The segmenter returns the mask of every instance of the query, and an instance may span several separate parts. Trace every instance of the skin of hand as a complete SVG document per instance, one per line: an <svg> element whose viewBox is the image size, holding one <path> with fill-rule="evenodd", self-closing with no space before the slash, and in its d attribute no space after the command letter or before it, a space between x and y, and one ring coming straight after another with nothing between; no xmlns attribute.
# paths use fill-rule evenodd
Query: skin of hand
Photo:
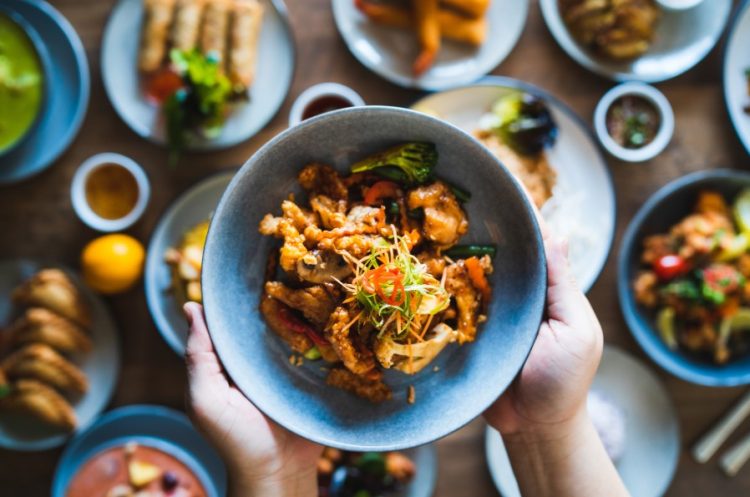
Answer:
<svg viewBox="0 0 750 497"><path fill-rule="evenodd" d="M307 497L317 495L317 463L322 451L322 447L298 436L281 427L263 415L228 379L214 350L207 328L201 304L187 303L184 308L190 328L186 352L188 376L187 407L193 421L216 448L227 465L229 480L229 497L275 496L282 497Z"/></svg>
<svg viewBox="0 0 750 497"><path fill-rule="evenodd" d="M570 496L583 497L607 495L613 497L625 497L629 495L607 454L590 420L586 409L587 395L601 357L603 342L602 329L587 299L576 285L568 263L566 243L545 237L548 271L547 310L535 343L525 365L512 385L485 414L486 421L502 434L507 449L523 495L565 497Z"/></svg>

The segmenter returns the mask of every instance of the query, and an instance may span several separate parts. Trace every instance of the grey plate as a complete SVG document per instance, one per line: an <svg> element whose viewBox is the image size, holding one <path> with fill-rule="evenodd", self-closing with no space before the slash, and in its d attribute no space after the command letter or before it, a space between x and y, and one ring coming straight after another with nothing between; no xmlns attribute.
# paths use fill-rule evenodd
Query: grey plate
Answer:
<svg viewBox="0 0 750 497"><path fill-rule="evenodd" d="M750 115L744 112L743 108L750 104L750 95L748 95L748 85L745 71L750 69L750 53L747 49L750 44L750 2L744 2L738 9L737 13L734 17L734 23L727 40L723 66L723 84L725 99L729 114L737 134L746 150L750 153Z"/></svg>
<svg viewBox="0 0 750 497"><path fill-rule="evenodd" d="M440 90L470 83L489 73L509 55L521 35L527 19L529 0L494 0L486 14L489 24L487 38L481 47L475 48L444 39L433 67L416 79L412 72L412 64L419 52L416 34L409 30L378 25L368 20L356 7L353 0L332 0L332 7L337 27L352 54L367 68L387 80L401 86L426 90Z"/></svg>
<svg viewBox="0 0 750 497"><path fill-rule="evenodd" d="M678 419L668 393L656 375L640 361L613 346L605 346L602 361L591 389L601 392L624 411L627 437L623 454L616 465L621 477L632 497L658 497L664 494L672 480L679 460L680 444ZM488 427L486 434L486 450L489 468L496 485L503 497L521 497L520 492L499 433Z"/></svg>
<svg viewBox="0 0 750 497"><path fill-rule="evenodd" d="M569 242L569 255L573 272L580 287L587 292L595 283L605 264L613 242L616 220L616 195L608 165L588 125L566 104L540 88L512 78L490 76L483 79L477 84L433 94L420 99L412 108L435 115L470 133L478 129L481 117L489 111L495 101L506 93L521 90L537 95L547 103L558 125L559 133L555 145L546 152L548 160L557 173L557 184L553 192L553 197L540 209L554 235L566 238Z"/></svg>
<svg viewBox="0 0 750 497"><path fill-rule="evenodd" d="M45 86L45 101L38 120L27 136L11 151L0 158L0 185L18 182L41 172L51 165L69 146L77 134L85 116L89 98L90 82L88 65L84 49L74 29L64 17L47 2L26 0L2 0L2 7L16 13L35 29L49 54L42 61L49 77Z"/></svg>
<svg viewBox="0 0 750 497"><path fill-rule="evenodd" d="M523 364L536 337L543 310L546 287L546 270L541 238L530 206L513 177L486 149L464 132L435 118L404 109L371 106L341 110L306 121L282 133L259 150L236 175L219 204L208 234L202 277L206 317L216 349L229 375L250 400L275 421L304 437L326 445L351 450L393 450L426 444L463 426L486 409L508 385ZM319 363L306 362L304 368L289 365L289 349L266 327L258 310L268 252L279 247L277 241L260 235L256 227L267 212L278 213L289 192L301 193L295 179L301 167L312 161L322 161L344 171L357 159L396 143L415 140L436 142L440 156L436 173L472 192L474 198L466 205L471 225L464 242L496 243L499 249L491 282L494 289L488 322L484 324L475 343L447 348L435 362L440 371L429 368L414 377L391 371L386 377L394 392L393 400L375 405L327 385ZM407 386L415 385L417 400L413 406L406 402Z"/></svg>
<svg viewBox="0 0 750 497"><path fill-rule="evenodd" d="M203 484L209 497L223 497L226 492L226 471L223 463L211 445L198 433L184 414L161 406L145 405L134 405L116 409L104 415L90 428L75 438L65 450L56 469L51 492L52 497L63 497L70 482L78 470L89 458L102 451L132 441L164 451L174 456L189 467Z"/></svg>
<svg viewBox="0 0 750 497"><path fill-rule="evenodd" d="M674 11L663 9L662 16L656 29L654 42L644 55L632 61L614 62L595 55L581 45L572 37L559 12L557 0L540 0L540 4L545 21L555 40L568 55L581 65L591 71L617 81L637 80L647 82L658 82L673 78L689 70L703 59L717 43L727 23L732 7L732 0L716 0L704 1L696 7L682 11Z"/></svg>
<svg viewBox="0 0 750 497"><path fill-rule="evenodd" d="M178 355L184 355L187 336L186 320L181 308L182 302L178 302L170 288L172 283L171 268L164 260L164 254L166 250L179 244L185 232L199 223L211 217L224 191L237 171L219 173L203 180L182 194L168 209L161 218L151 237L147 253L144 276L144 282L147 303L153 319L159 331L166 342Z"/></svg>
<svg viewBox="0 0 750 497"><path fill-rule="evenodd" d="M89 354L74 359L89 378L89 391L73 404L79 423L79 430L85 429L104 409L109 402L117 382L120 363L120 344L117 330L103 301L86 287L73 272L65 270L77 286L92 309L93 325L91 331L94 347ZM69 436L26 416L10 413L0 413L0 447L16 450L32 451L49 449L63 444ZM60 267L54 264L43 264L37 261L25 260L0 260L0 327L11 321L15 309L10 299L13 289L40 269L47 267Z"/></svg>
<svg viewBox="0 0 750 497"><path fill-rule="evenodd" d="M248 139L260 131L277 113L288 93L293 77L295 62L295 47L285 7L281 0L261 0L265 8L263 23L259 42L255 81L250 90L250 101L239 104L233 108L219 136L213 139L194 139L188 143L187 148L195 150L212 150L230 147ZM165 127L158 108L146 100L142 94L137 66L141 24L143 9L141 0L120 0L112 12L104 32L101 54L102 77L107 94L115 110L130 128L140 136L161 145L166 144Z"/></svg>

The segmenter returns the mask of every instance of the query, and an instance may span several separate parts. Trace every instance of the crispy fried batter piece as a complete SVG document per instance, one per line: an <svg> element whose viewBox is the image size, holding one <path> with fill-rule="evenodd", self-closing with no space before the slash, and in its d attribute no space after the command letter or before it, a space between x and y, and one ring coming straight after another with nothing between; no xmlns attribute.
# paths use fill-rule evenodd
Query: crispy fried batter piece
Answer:
<svg viewBox="0 0 750 497"><path fill-rule="evenodd" d="M322 286L318 285L306 288L298 289L292 289L280 282L274 281L268 281L265 286L266 293L272 297L279 300L291 308L301 311L304 316L314 324L322 326L327 323L330 315L336 307L336 303L330 296Z"/></svg>
<svg viewBox="0 0 750 497"><path fill-rule="evenodd" d="M303 168L298 176L298 180L301 186L310 194L322 194L327 196L334 200L345 200L348 196L348 191L342 179L336 171L330 166L318 163L311 163Z"/></svg>
<svg viewBox="0 0 750 497"><path fill-rule="evenodd" d="M47 308L73 321L86 328L90 328L91 322L90 311L79 291L66 274L58 269L43 269L19 286L13 293L13 300L20 304L43 307Z"/></svg>
<svg viewBox="0 0 750 497"><path fill-rule="evenodd" d="M85 374L76 366L63 357L50 347L41 343L35 343L21 348L3 360L0 366L10 378L31 378L50 385L64 392L68 392L79 395L85 393L88 389L88 380Z"/></svg>
<svg viewBox="0 0 750 497"><path fill-rule="evenodd" d="M471 342L475 339L477 328L478 314L480 306L480 292L472 285L463 260L459 260L445 268L446 277L445 288L455 299L458 312L458 340L460 344Z"/></svg>
<svg viewBox="0 0 750 497"><path fill-rule="evenodd" d="M88 335L77 325L47 309L37 307L33 307L26 310L25 314L12 324L9 332L11 345L20 345L37 342L45 344L64 354L85 353L92 349L92 342Z"/></svg>
<svg viewBox="0 0 750 497"><path fill-rule="evenodd" d="M438 181L431 184L419 187L409 192L408 201L408 206L410 210L421 208L424 210L424 217L423 232L426 238L442 248L446 248L455 244L468 230L469 225L466 215L452 192L444 183Z"/></svg>
<svg viewBox="0 0 750 497"><path fill-rule="evenodd" d="M260 309L268 325L282 340L288 344L293 351L303 354L313 346L312 342L308 337L289 328L280 315L283 304L279 301L267 295L265 295L261 298Z"/></svg>
<svg viewBox="0 0 750 497"><path fill-rule="evenodd" d="M70 403L52 388L38 381L29 379L22 379L13 383L11 393L7 396L0 399L0 409L5 409L24 412L36 417L45 423L61 428L67 431L73 431L77 425L77 421L75 413Z"/></svg>
<svg viewBox="0 0 750 497"><path fill-rule="evenodd" d="M358 343L355 331L351 325L355 315L349 311L346 307L338 306L331 314L325 330L326 337L347 369L353 373L359 375L366 375L375 369L376 365L374 356L372 351Z"/></svg>
<svg viewBox="0 0 750 497"><path fill-rule="evenodd" d="M328 385L348 391L358 396L375 403L379 403L391 399L392 393L389 387L380 379L374 380L359 376L344 368L333 368L329 373L326 381Z"/></svg>

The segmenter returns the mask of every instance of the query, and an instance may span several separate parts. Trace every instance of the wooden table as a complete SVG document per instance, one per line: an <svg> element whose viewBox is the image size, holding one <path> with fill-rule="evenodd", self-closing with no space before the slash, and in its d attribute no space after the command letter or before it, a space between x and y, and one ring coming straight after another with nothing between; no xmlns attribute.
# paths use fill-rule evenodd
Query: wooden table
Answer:
<svg viewBox="0 0 750 497"><path fill-rule="evenodd" d="M259 146L284 129L291 101L307 86L324 81L337 81L354 87L368 103L407 106L421 94L395 87L369 72L350 55L336 30L328 0L287 0L297 44L297 68L290 96L272 123L254 139L224 152L190 155L175 171L166 166L167 152L139 138L119 119L105 95L100 76L99 51L103 27L115 0L57 0L53 2L72 23L85 44L91 69L92 93L87 118L75 142L53 167L37 177L17 185L0 188L0 258L23 256L48 259L76 267L81 248L97 234L83 225L74 214L69 199L69 185L75 169L84 159L98 152L111 151L129 155L146 168L155 192L145 217L128 232L146 243L161 213L178 194L211 172L241 165ZM607 342L619 346L648 362L628 332L617 304L615 258L623 229L645 199L664 183L694 170L719 167L742 167L749 162L729 122L721 90L722 41L704 62L687 74L659 86L673 103L676 116L676 134L669 148L653 162L633 166L610 159L618 196L618 230L610 260L589 296L604 327ZM123 367L111 407L137 403L154 403L182 409L185 378L183 363L165 344L152 323L141 287L108 302L119 325L123 346ZM613 84L580 68L559 49L544 25L537 2L533 0L527 27L515 50L494 72L538 84L562 99L589 122L598 98ZM437 497L480 497L497 495L484 461L484 422L478 421L439 442L440 468ZM741 389L719 389L694 386L652 368L664 379L679 413L683 443L686 448L740 395ZM0 450L0 495L31 497L48 495L53 473L60 449L39 453L12 453ZM714 461L700 467L683 451L677 475L667 496L746 496L750 490L750 465L731 481L721 474ZM747 422L732 441L750 428Z"/></svg>

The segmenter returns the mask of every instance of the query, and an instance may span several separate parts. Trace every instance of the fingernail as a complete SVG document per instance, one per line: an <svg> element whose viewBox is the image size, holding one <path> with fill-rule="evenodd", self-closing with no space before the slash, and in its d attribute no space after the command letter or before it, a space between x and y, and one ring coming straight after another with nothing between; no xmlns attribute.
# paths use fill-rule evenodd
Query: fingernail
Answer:
<svg viewBox="0 0 750 497"><path fill-rule="evenodd" d="M189 303L186 303L183 307L183 311L185 314L187 322L188 322L189 328L192 328L193 320L193 316L191 307Z"/></svg>

